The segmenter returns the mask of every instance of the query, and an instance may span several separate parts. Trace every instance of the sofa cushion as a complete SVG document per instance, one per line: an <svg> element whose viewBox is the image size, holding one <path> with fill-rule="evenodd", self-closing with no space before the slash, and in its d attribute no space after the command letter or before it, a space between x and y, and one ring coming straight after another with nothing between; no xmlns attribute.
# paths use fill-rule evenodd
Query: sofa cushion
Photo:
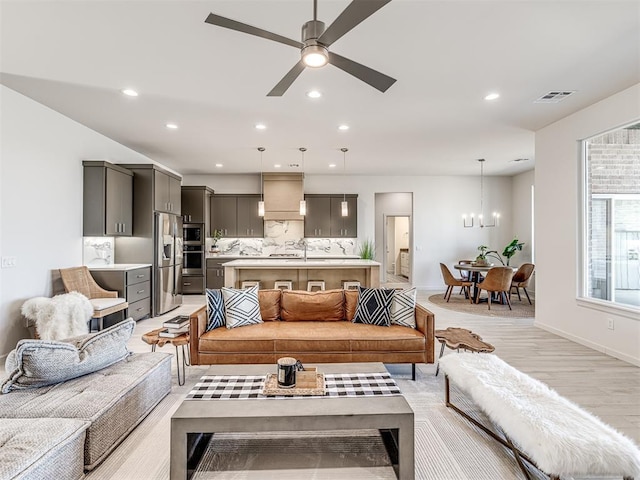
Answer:
<svg viewBox="0 0 640 480"><path fill-rule="evenodd" d="M399 325L412 328L416 328L415 317L415 313L416 295L417 291L415 287L405 290L395 290L391 307L391 318L390 320L392 325Z"/></svg>
<svg viewBox="0 0 640 480"><path fill-rule="evenodd" d="M381 326L390 326L390 309L393 298L394 290L359 287L359 294L357 307L353 322Z"/></svg>
<svg viewBox="0 0 640 480"><path fill-rule="evenodd" d="M282 292L281 289L266 289L257 291L259 300L261 317L263 321L276 321L280 320L281 296Z"/></svg>
<svg viewBox="0 0 640 480"><path fill-rule="evenodd" d="M0 423L0 479L67 479L71 480L84 478L83 457L83 452L85 441L85 432L90 423L86 421L73 419L53 418L37 418L35 419L3 419Z"/></svg>
<svg viewBox="0 0 640 480"><path fill-rule="evenodd" d="M232 329L218 329L203 333L199 340L199 351L223 353L241 352L245 353L250 352L274 352L275 338L278 338L282 322L264 322L259 324L251 325L242 328Z"/></svg>
<svg viewBox="0 0 640 480"><path fill-rule="evenodd" d="M334 290L316 291L312 292L295 290L284 290L282 293L281 319L285 321L341 321L345 319L344 302L344 295L343 290Z"/></svg>
<svg viewBox="0 0 640 480"><path fill-rule="evenodd" d="M345 304L345 318L349 321L353 321L358 301L359 291L352 289L344 290Z"/></svg>
<svg viewBox="0 0 640 480"><path fill-rule="evenodd" d="M345 321L331 322L299 321L301 322L290 322L283 324L283 328L279 330L278 335L275 339L275 352L350 352L350 342L348 330L353 324Z"/></svg>
<svg viewBox="0 0 640 480"><path fill-rule="evenodd" d="M235 289L223 287L222 294L224 299L225 313L225 323L228 329L255 324L263 322L261 317L258 296L258 284L248 289Z"/></svg>
<svg viewBox="0 0 640 480"><path fill-rule="evenodd" d="M171 390L171 365L172 355L158 352L146 352L131 355L119 362L97 372L54 385L18 391L8 395L0 395L0 418L71 418L87 420L91 423L87 430L84 457L85 468L90 470L102 461L129 433Z"/></svg>
<svg viewBox="0 0 640 480"><path fill-rule="evenodd" d="M135 321L130 318L124 321L97 333L74 338L67 341L22 340L18 342L16 349L9 354L6 360L5 367L8 377L2 385L1 392L5 394L15 390L40 387L55 384L100 370L113 364L130 355L127 344L135 325Z"/></svg>
<svg viewBox="0 0 640 480"><path fill-rule="evenodd" d="M392 325L387 328L380 328L375 325L369 325L353 323L353 329L349 331L350 344L352 352L420 352L425 350L425 338L423 334L415 329L411 329L397 325Z"/></svg>
<svg viewBox="0 0 640 480"><path fill-rule="evenodd" d="M224 301L221 290L217 289L206 289L207 307L207 325L204 331L209 331L220 327L225 326L225 318Z"/></svg>

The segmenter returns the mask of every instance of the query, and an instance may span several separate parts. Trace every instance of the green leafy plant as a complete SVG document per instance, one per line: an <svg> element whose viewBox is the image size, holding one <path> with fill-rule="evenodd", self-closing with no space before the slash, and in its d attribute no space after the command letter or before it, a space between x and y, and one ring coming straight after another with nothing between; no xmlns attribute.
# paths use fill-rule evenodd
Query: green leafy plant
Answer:
<svg viewBox="0 0 640 480"><path fill-rule="evenodd" d="M501 255L507 258L506 265L509 265L510 258L516 254L517 252L522 250L524 242L520 242L516 237L505 247Z"/></svg>
<svg viewBox="0 0 640 480"><path fill-rule="evenodd" d="M375 260L375 249L374 242L368 239L362 241L360 245L358 255L359 253L360 258L364 259Z"/></svg>
<svg viewBox="0 0 640 480"><path fill-rule="evenodd" d="M214 230L212 233L212 239L213 237L212 246L215 247L216 247L218 242L223 235L223 231L221 230Z"/></svg>
<svg viewBox="0 0 640 480"><path fill-rule="evenodd" d="M487 249L488 251L488 246L484 245L477 246L477 250L481 252L477 255L476 260L482 262L486 261Z"/></svg>

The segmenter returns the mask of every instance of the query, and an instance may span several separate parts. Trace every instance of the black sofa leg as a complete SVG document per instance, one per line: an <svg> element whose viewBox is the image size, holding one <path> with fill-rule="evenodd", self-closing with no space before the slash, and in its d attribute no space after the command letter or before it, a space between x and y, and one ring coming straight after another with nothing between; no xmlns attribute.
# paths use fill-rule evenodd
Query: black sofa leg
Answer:
<svg viewBox="0 0 640 480"><path fill-rule="evenodd" d="M416 367L415 363L412 363L412 380L415 381L416 379Z"/></svg>

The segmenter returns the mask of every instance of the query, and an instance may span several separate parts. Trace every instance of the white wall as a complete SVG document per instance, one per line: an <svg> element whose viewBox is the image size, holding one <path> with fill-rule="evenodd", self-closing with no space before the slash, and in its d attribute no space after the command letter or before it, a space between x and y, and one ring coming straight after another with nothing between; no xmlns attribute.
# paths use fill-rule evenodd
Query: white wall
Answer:
<svg viewBox="0 0 640 480"><path fill-rule="evenodd" d="M35 296L50 296L52 292L52 271L59 268L82 265L82 191L83 179L82 160L88 159L105 160L113 162L148 163L149 159L115 142L4 86L0 86L1 129L0 154L0 256L17 256L17 268L0 269L0 357L14 348L17 341L28 336L19 311L23 301Z"/></svg>
<svg viewBox="0 0 640 480"><path fill-rule="evenodd" d="M444 290L439 265L440 261L451 265L464 258L476 258L478 245L485 244L496 250L502 250L513 237L514 231L512 224L512 177L485 177L485 216L496 209L502 214L501 226L497 228L462 228L462 214L472 212L478 213L480 200L480 176L391 176L305 175L305 193L311 194L330 193L358 193L358 239L374 238L376 222L375 213L375 194L386 192L413 192L413 224L412 281L417 287L423 289ZM259 193L259 177L253 176L187 175L182 178L185 185L207 185L219 193ZM514 264L520 264L520 258L514 256Z"/></svg>
<svg viewBox="0 0 640 480"><path fill-rule="evenodd" d="M512 258L510 264L516 266L525 263L535 263L534 252L534 233L532 230L532 201L531 190L535 180L535 173L533 169L513 177L512 182L513 214L512 225L513 236L518 238L520 242L524 242L522 251L516 253ZM535 291L535 283L536 273L534 269L534 273L530 281L527 291Z"/></svg>
<svg viewBox="0 0 640 480"><path fill-rule="evenodd" d="M579 153L581 140L640 119L640 83L633 87L608 98L549 126L536 132L536 160L535 181L536 189L535 212L535 247L537 278L536 299L536 325L560 335L640 366L640 315L613 309L597 309L577 300L578 278L578 259L580 202L579 197ZM608 330L607 318L614 318L615 330Z"/></svg>

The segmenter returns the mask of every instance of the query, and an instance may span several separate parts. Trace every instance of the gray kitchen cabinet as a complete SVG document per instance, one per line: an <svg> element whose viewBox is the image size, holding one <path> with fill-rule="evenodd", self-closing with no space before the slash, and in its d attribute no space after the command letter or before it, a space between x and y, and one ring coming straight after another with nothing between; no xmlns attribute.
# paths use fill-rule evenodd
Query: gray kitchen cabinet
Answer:
<svg viewBox="0 0 640 480"><path fill-rule="evenodd" d="M181 212L184 223L195 223L208 224L210 215L210 197L213 193L213 190L205 186L182 186L181 191Z"/></svg>
<svg viewBox="0 0 640 480"><path fill-rule="evenodd" d="M236 237L237 229L237 199L235 195L214 195L211 196L211 219L210 223L211 233L216 230L222 231L222 237Z"/></svg>
<svg viewBox="0 0 640 480"><path fill-rule="evenodd" d="M342 196L331 196L331 232L330 237L335 238L357 238L357 195L344 195ZM348 216L342 216L342 202L347 201L348 211Z"/></svg>
<svg viewBox="0 0 640 480"><path fill-rule="evenodd" d="M119 296L126 298L129 305L127 311L127 316L132 318L136 321L150 316L151 312L151 267L147 266L136 268L124 267L120 268L116 265L111 267L89 267L92 276L101 287L107 290L117 291Z"/></svg>
<svg viewBox="0 0 640 480"><path fill-rule="evenodd" d="M158 170L154 170L154 208L156 211L177 214L181 214L181 178L173 175L169 173Z"/></svg>
<svg viewBox="0 0 640 480"><path fill-rule="evenodd" d="M83 236L131 236L133 229L133 173L125 168L102 161L83 161Z"/></svg>
<svg viewBox="0 0 640 480"><path fill-rule="evenodd" d="M199 294L201 295L205 293L205 275L195 275L193 276L183 276L182 279L183 284L182 293L185 294Z"/></svg>
<svg viewBox="0 0 640 480"><path fill-rule="evenodd" d="M222 230L222 237L240 237L247 238L264 236L264 225L263 218L258 215L258 203L260 199L260 195L226 195L228 194L218 195L213 194L211 198L211 233L215 230Z"/></svg>
<svg viewBox="0 0 640 480"><path fill-rule="evenodd" d="M328 195L305 195L306 207L306 214L304 222L304 233L307 238L329 237L331 232L331 197Z"/></svg>
<svg viewBox="0 0 640 480"><path fill-rule="evenodd" d="M237 195L237 226L236 235L239 237L264 237L264 224L263 217L258 216L258 203L260 200L260 195Z"/></svg>
<svg viewBox="0 0 640 480"><path fill-rule="evenodd" d="M206 289L219 289L223 287L225 278L224 271L223 262L216 259L206 259Z"/></svg>

